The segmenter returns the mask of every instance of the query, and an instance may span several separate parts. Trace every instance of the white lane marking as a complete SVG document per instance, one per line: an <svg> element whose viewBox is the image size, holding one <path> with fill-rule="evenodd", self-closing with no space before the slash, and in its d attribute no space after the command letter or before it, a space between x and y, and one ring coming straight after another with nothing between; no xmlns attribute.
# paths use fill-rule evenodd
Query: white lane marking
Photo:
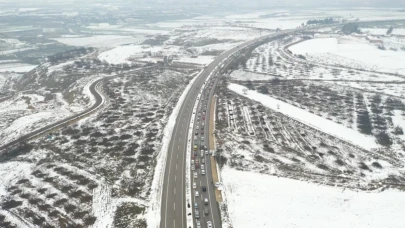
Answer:
<svg viewBox="0 0 405 228"><path fill-rule="evenodd" d="M175 203L174 201L173 205L174 211L175 209Z"/></svg>
<svg viewBox="0 0 405 228"><path fill-rule="evenodd" d="M167 204L169 191L168 188L169 190L169 185L171 184L167 183L166 190L166 200L165 204L166 202L165 213L165 227L167 227L167 209L168 205ZM170 169L172 161L173 153L173 148L174 144L172 144L170 159L169 166L169 171L168 175L170 178L171 169L171 167ZM175 134L174 136L175 138L177 134L178 124L175 130Z"/></svg>
<svg viewBox="0 0 405 228"><path fill-rule="evenodd" d="M178 158L178 153L177 155L177 160Z"/></svg>
<svg viewBox="0 0 405 228"><path fill-rule="evenodd" d="M177 169L177 163L176 165L176 171Z"/></svg>
<svg viewBox="0 0 405 228"><path fill-rule="evenodd" d="M174 188L174 195L176 195L176 188Z"/></svg>
<svg viewBox="0 0 405 228"><path fill-rule="evenodd" d="M173 227L175 228L176 227L175 224L175 220L173 220L173 225L174 223Z"/></svg>
<svg viewBox="0 0 405 228"><path fill-rule="evenodd" d="M179 151L180 147L178 144L178 149Z"/></svg>
<svg viewBox="0 0 405 228"><path fill-rule="evenodd" d="M177 177L175 174L175 182L177 178Z"/></svg>

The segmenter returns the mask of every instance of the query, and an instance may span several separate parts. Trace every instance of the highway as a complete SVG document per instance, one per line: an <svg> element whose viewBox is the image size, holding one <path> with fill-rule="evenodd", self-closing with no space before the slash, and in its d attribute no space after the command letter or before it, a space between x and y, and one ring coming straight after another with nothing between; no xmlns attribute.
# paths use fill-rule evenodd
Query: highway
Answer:
<svg viewBox="0 0 405 228"><path fill-rule="evenodd" d="M185 185L186 183L185 176L188 135L189 128L193 112L193 108L201 88L202 88L207 77L214 71L217 66L221 67L222 61L226 59L233 53L242 49L248 45L254 45L260 39L264 37L247 42L223 53L215 59L212 63L208 65L195 81L185 98L177 117L171 140L169 146L165 169L164 180L162 188L161 218L160 225L161 228L188 228L186 220L190 215L186 214L186 207L195 207L190 204L186 205ZM199 205L200 219L202 227L207 227L207 221L211 221L214 228L221 228L221 223L218 205L215 199L214 188L212 180L211 166L209 156L205 156L205 168L206 174L202 175L200 169L196 169L197 178L193 177L193 172L192 170L190 179L197 184L197 188L192 190L192 196ZM207 105L206 112L204 139L205 146L209 146L208 127L209 111L210 105ZM211 90L203 91L209 94L205 97L210 102L214 93L214 89L217 81L216 80ZM202 194L201 186L207 186L207 192L203 192L202 196L196 197L194 195L196 190ZM202 122L200 117L199 121L196 118L193 134L193 139L195 136L194 132L198 123L200 130ZM209 211L208 217L203 215L203 208L208 207ZM209 201L209 205L204 207L203 200L206 197ZM201 160L200 148L198 148L197 154L197 158ZM196 140L201 140L200 132ZM194 218L194 228L196 226Z"/></svg>

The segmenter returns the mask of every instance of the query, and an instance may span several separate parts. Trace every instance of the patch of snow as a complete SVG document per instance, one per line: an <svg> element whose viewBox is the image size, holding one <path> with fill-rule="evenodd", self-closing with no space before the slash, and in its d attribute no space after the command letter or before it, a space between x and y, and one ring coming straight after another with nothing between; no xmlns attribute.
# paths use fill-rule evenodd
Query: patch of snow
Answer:
<svg viewBox="0 0 405 228"><path fill-rule="evenodd" d="M239 171L225 166L221 173L224 185L230 218L234 228L243 228L247 227L254 228L281 227L289 228L298 227L308 228L321 227L345 227L349 228L368 227L379 227L394 228L404 226L402 213L405 202L405 193L394 190L387 190L383 192L361 192L319 185L302 181L255 173Z"/></svg>
<svg viewBox="0 0 405 228"><path fill-rule="evenodd" d="M393 71L400 71L405 72L405 65L402 63L405 58L405 52L388 50L380 50L377 46L370 43L364 39L358 39L350 37L345 37L341 38L323 38L307 40L292 46L289 49L295 54L306 55L310 57L325 62L336 57L342 57L355 62L372 67L372 68L380 70L381 69Z"/></svg>
<svg viewBox="0 0 405 228"><path fill-rule="evenodd" d="M142 36L137 37L130 36L108 35L96 35L98 36L82 37L71 37L57 38L53 38L53 40L55 40L61 43L68 45L76 46L95 47L116 47L120 45L129 44L137 44L144 41L144 37Z"/></svg>
<svg viewBox="0 0 405 228"><path fill-rule="evenodd" d="M184 63L190 63L194 64L207 65L213 61L214 61L215 57L216 56L199 56L196 58L186 57L182 57L177 60L173 61L175 62Z"/></svg>
<svg viewBox="0 0 405 228"><path fill-rule="evenodd" d="M267 95L262 94L255 91L249 90L245 87L237 84L231 83L227 88L233 91L240 95L261 103L266 107L281 113L305 124L321 131L337 137L345 141L351 142L353 144L361 147L368 150L374 149L378 148L378 147L373 137L362 134L361 133L349 128L311 113L303 109L294 106L274 98Z"/></svg>
<svg viewBox="0 0 405 228"><path fill-rule="evenodd" d="M11 161L13 162L8 162L0 164L0 198L1 198L5 197L7 193L6 189L10 183L16 179L21 176L24 176L30 173L34 165L29 163L21 162L17 162Z"/></svg>
<svg viewBox="0 0 405 228"><path fill-rule="evenodd" d="M26 64L22 63L9 63L5 64L0 64L0 72L12 72L21 73L28 72L37 67L37 65Z"/></svg>

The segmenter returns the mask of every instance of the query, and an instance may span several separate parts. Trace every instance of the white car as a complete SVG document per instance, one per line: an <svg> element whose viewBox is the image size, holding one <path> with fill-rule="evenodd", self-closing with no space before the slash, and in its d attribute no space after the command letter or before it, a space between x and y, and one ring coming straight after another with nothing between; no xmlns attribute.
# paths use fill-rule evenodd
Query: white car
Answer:
<svg viewBox="0 0 405 228"><path fill-rule="evenodd" d="M201 228L201 222L200 221L196 221L197 228Z"/></svg>
<svg viewBox="0 0 405 228"><path fill-rule="evenodd" d="M200 153L201 157L204 157L204 151L201 151L201 155Z"/></svg>
<svg viewBox="0 0 405 228"><path fill-rule="evenodd" d="M205 152L205 155L208 155L209 153L207 149Z"/></svg>
<svg viewBox="0 0 405 228"><path fill-rule="evenodd" d="M204 164L201 164L201 169L204 170L205 169Z"/></svg>
<svg viewBox="0 0 405 228"><path fill-rule="evenodd" d="M207 226L208 228L212 228L212 222L211 221L207 221Z"/></svg>
<svg viewBox="0 0 405 228"><path fill-rule="evenodd" d="M195 166L193 165L191 165L191 170L194 171L195 170Z"/></svg>
<svg viewBox="0 0 405 228"><path fill-rule="evenodd" d="M194 178L197 178L198 177L198 173L196 172L194 172Z"/></svg>
<svg viewBox="0 0 405 228"><path fill-rule="evenodd" d="M195 182L194 181L193 185L194 190L197 186Z"/></svg>
<svg viewBox="0 0 405 228"><path fill-rule="evenodd" d="M195 191L195 197L199 197L199 192L197 191Z"/></svg>
<svg viewBox="0 0 405 228"><path fill-rule="evenodd" d="M209 204L209 202L207 198L204 198L204 204L207 205Z"/></svg>
<svg viewBox="0 0 405 228"><path fill-rule="evenodd" d="M204 164L205 164L205 159L201 159L201 163Z"/></svg>
<svg viewBox="0 0 405 228"><path fill-rule="evenodd" d="M203 169L201 169L201 174L204 175L205 175L205 170Z"/></svg>

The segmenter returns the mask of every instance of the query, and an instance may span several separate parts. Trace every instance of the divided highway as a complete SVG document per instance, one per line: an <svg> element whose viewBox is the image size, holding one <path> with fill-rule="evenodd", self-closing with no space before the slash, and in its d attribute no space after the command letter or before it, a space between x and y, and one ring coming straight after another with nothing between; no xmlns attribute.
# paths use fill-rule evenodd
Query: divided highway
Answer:
<svg viewBox="0 0 405 228"><path fill-rule="evenodd" d="M194 105L197 101L198 94L203 86L205 81L210 74L215 71L216 67L220 68L223 61L236 52L250 45L255 45L260 41L269 37L261 37L234 48L218 56L212 63L208 65L195 81L185 98L178 115L169 146L165 169L161 209L161 219L160 228L188 228L186 218L191 215L186 214L186 207L194 208L194 204L187 204L185 191L186 189L186 158L187 151L188 133ZM214 191L214 187L212 183L212 177L210 159L209 155L201 156L200 147L198 147L196 159L197 157L201 163L201 158L205 156L205 174L201 174L201 169L196 169L197 177L195 178L192 170L190 179L192 184L196 182L196 189L192 191L192 196L199 205L200 219L197 220L201 222L201 227L207 227L207 221L212 222L212 228L221 228L220 214ZM196 119L192 136L195 137L194 131L200 130L203 122L205 121L205 129L203 133L198 133L197 140L200 141L203 135L205 140L201 145L209 146L208 123L210 109L210 105L203 105L201 111L205 111L206 115L206 120ZM213 86L207 90L203 92L205 101L204 104L211 101L217 81L210 80ZM208 216L204 216L203 209L208 207L209 211ZM203 203L204 197L208 199L208 206ZM195 198L195 190L202 194ZM202 192L202 186L207 187L206 192ZM193 218L195 228L196 226L196 219ZM191 152L193 157L194 151Z"/></svg>

